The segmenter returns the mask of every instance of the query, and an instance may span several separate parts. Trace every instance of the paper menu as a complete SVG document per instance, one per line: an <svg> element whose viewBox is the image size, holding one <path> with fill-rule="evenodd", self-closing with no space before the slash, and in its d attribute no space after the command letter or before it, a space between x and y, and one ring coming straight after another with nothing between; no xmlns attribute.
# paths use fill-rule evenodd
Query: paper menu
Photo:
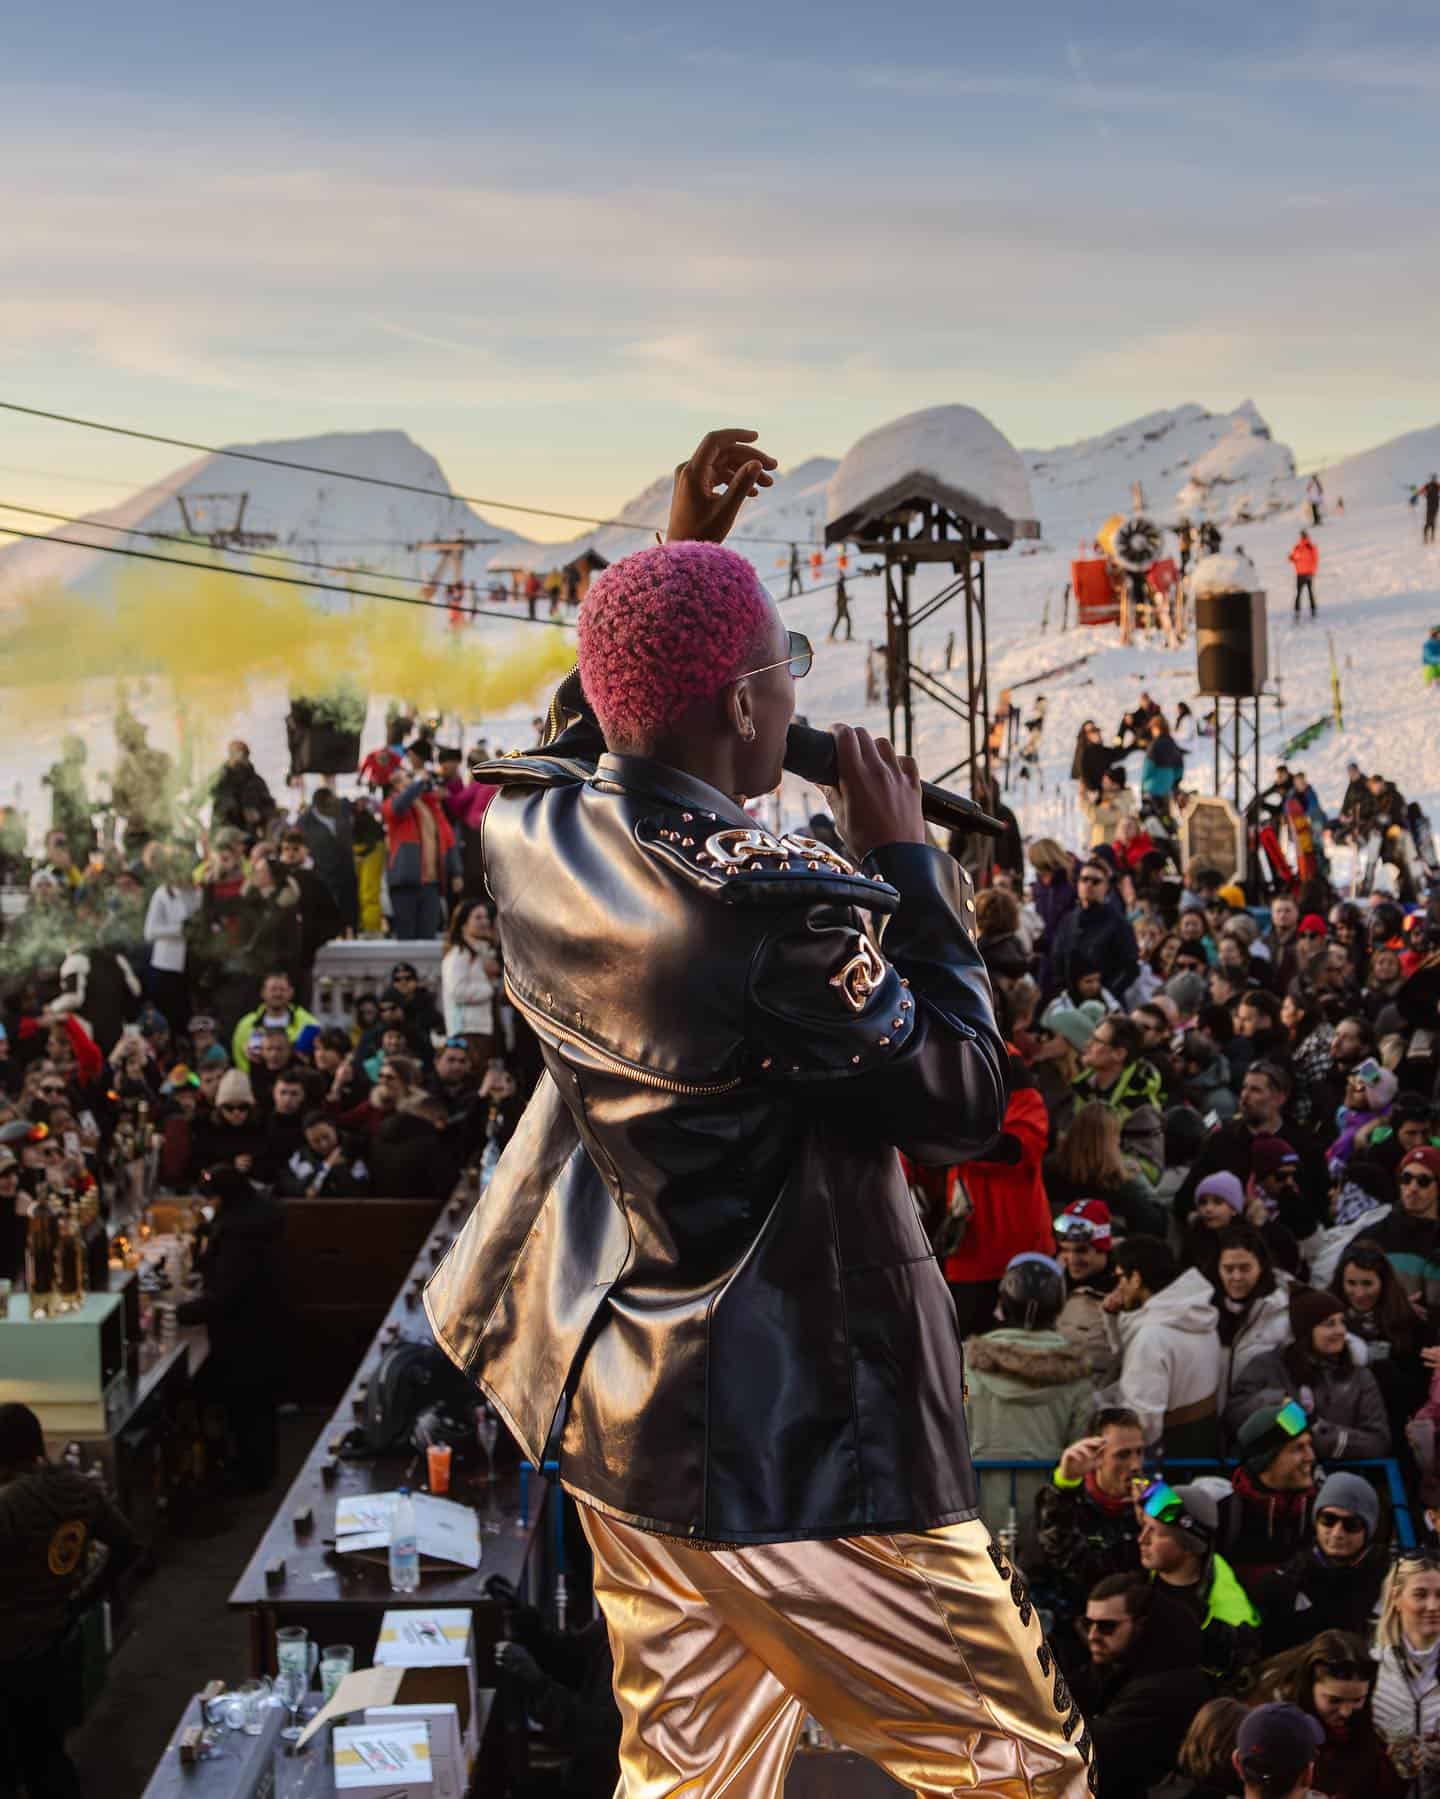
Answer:
<svg viewBox="0 0 1440 1799"><path fill-rule="evenodd" d="M336 1728L332 1733L336 1792L358 1789L368 1790L402 1781L402 1791L432 1783L428 1729L424 1720L420 1720Z"/></svg>
<svg viewBox="0 0 1440 1799"><path fill-rule="evenodd" d="M413 1494L419 1555L474 1569L480 1565L481 1553L478 1517L473 1509L433 1495ZM391 1518L398 1493L347 1495L336 1504L336 1547L340 1553L389 1547Z"/></svg>

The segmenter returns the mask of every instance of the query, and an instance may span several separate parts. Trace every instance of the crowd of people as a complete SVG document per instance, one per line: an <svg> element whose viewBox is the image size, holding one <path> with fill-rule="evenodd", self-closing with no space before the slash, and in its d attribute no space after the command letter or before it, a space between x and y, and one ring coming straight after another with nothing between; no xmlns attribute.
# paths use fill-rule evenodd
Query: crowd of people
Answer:
<svg viewBox="0 0 1440 1799"><path fill-rule="evenodd" d="M1309 875L1253 905L1239 884L1200 862L1184 866L1158 819L1143 848L1105 812L1116 749L1085 733L1076 758L1095 832L1083 854L1043 837L1027 844L1025 872L999 865L977 897L976 928L1010 1054L1012 1086L1003 1135L978 1161L913 1177L966 1336L972 1449L982 1463L984 1515L1023 1569L1096 1744L1101 1799L1147 1793L1173 1775L1199 1794L1247 1791L1236 1734L1277 1706L1296 1707L1315 1723L1314 1749L1286 1774L1328 1794L1440 1792L1440 1070L1435 1051L1440 976L1440 897L1342 899L1328 887L1324 814ZM1396 807L1391 783L1353 771L1346 814ZM1126 719L1128 748L1167 736L1159 714ZM1400 1492L1419 1547L1403 1550L1394 1499ZM1306 806L1308 783L1282 769L1280 789Z"/></svg>
<svg viewBox="0 0 1440 1799"><path fill-rule="evenodd" d="M1168 720L1145 694L1110 743L1087 723L1075 753L1090 841L1078 853L1042 837L988 871L974 918L1011 1064L1004 1132L975 1161L909 1173L966 1341L968 1424L986 1519L1019 1566L1098 1749L1100 1799L1145 1794L1176 1772L1198 1793L1289 1792L1297 1780L1331 1796L1440 1792L1440 954L1440 904L1417 883L1355 903L1329 891L1325 833L1363 822L1409 832L1412 820L1393 784L1355 769L1338 819L1328 819L1301 772L1279 771L1277 804L1312 821L1310 861L1262 907L1217 868L1181 862L1171 833L1192 719ZM279 807L242 744L231 745L204 843L154 837L124 862L53 829L29 877L30 909L12 929L0 1046L0 1276L21 1277L27 1213L41 1194L106 1189L150 1140L160 1188L205 1192L216 1217L184 1317L210 1325L219 1375L245 1368L250 1390L226 1390L241 1483L270 1480L279 1367L255 1385L275 1317L254 1302L284 1290L279 1221L290 1199L447 1195L508 1140L540 1065L530 1029L504 996L502 943L484 889L478 824L493 793L400 719L361 768L379 809L321 786L297 812ZM378 925L380 875L395 937L447 939L436 985L398 954L383 990L338 1024L314 1010L314 958L328 941ZM1393 1461L1421 1547L1404 1553L1384 1461ZM1143 751L1143 814L1123 779L1124 756Z"/></svg>
<svg viewBox="0 0 1440 1799"><path fill-rule="evenodd" d="M52 828L28 873L29 902L0 945L7 974L0 1006L0 1279L24 1281L30 1216L38 1201L94 1199L102 1217L124 1216L137 1182L145 1193L204 1194L209 1214L198 1262L202 1285L181 1307L181 1322L205 1322L212 1342L204 1379L224 1421L226 1477L241 1488L265 1487L274 1472L274 1408L284 1399L281 1336L288 1294L282 1209L296 1199L449 1198L466 1174L482 1179L511 1135L540 1063L531 1031L505 998L494 911L480 899L479 822L495 789L458 777L459 753L436 749L397 719L361 777L382 798L372 815L364 792L352 802L324 784L287 812L237 741L213 785L211 813L202 841L173 828L106 854L88 837L89 820L75 813ZM316 957L327 943L383 924L365 910L383 883L396 950L383 982L329 980L317 999ZM401 946L433 936L444 922L443 950L412 962Z"/></svg>

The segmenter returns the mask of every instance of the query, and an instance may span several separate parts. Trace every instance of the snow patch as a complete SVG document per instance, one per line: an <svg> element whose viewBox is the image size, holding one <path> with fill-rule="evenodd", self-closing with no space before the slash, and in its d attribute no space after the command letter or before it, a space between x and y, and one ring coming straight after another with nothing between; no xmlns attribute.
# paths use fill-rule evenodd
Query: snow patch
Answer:
<svg viewBox="0 0 1440 1799"><path fill-rule="evenodd" d="M1015 522L1034 519L1033 495L1023 459L998 428L974 408L962 405L947 405L914 412L869 432L853 445L830 480L827 492L826 521L830 524L862 509L876 496L893 490L914 475L927 478L971 497L980 507L1002 513Z"/></svg>
<svg viewBox="0 0 1440 1799"><path fill-rule="evenodd" d="M1254 565L1245 553L1220 553L1199 560L1191 575L1192 595L1196 599L1241 593L1253 593L1261 590L1260 578Z"/></svg>

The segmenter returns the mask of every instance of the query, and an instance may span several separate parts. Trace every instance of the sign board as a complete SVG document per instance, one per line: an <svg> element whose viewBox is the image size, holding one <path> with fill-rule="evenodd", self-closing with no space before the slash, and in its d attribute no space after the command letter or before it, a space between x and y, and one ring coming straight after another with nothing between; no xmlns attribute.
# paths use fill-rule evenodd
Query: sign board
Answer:
<svg viewBox="0 0 1440 1799"><path fill-rule="evenodd" d="M1221 797L1208 796L1195 799L1185 812L1180 824L1180 844L1183 864L1187 867L1194 861L1217 869L1227 880L1243 875L1245 862L1245 829L1243 821L1229 801Z"/></svg>

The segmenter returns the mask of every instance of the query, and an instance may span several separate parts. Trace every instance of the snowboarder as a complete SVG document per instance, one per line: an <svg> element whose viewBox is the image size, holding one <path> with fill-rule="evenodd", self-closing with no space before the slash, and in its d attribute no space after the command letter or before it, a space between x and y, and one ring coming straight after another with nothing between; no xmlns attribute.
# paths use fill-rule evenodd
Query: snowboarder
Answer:
<svg viewBox="0 0 1440 1799"><path fill-rule="evenodd" d="M848 596L844 576L837 577L835 588L835 612L829 634L829 640L834 641L843 622L846 641L853 641L853 627L849 610Z"/></svg>
<svg viewBox="0 0 1440 1799"><path fill-rule="evenodd" d="M1324 500L1324 490L1318 474L1312 474L1306 485L1306 501L1310 508L1312 526L1317 527L1323 523L1322 511Z"/></svg>
<svg viewBox="0 0 1440 1799"><path fill-rule="evenodd" d="M1437 518L1440 513L1440 476L1433 472L1428 481L1417 487L1412 495L1411 504L1416 504L1423 498L1425 507L1424 524L1422 534L1422 543L1434 544Z"/></svg>
<svg viewBox="0 0 1440 1799"><path fill-rule="evenodd" d="M1294 617L1297 621L1301 615L1301 596L1308 593L1311 617L1316 617L1316 604L1313 580L1318 569L1319 557L1318 548L1303 527L1297 541L1288 556L1296 572L1296 587L1294 607Z"/></svg>
<svg viewBox="0 0 1440 1799"><path fill-rule="evenodd" d="M1432 627L1429 634L1422 647L1422 656L1424 680L1428 684L1440 683L1440 625Z"/></svg>
<svg viewBox="0 0 1440 1799"><path fill-rule="evenodd" d="M791 543L786 598L788 599L802 593L803 589L800 558L797 544Z"/></svg>

